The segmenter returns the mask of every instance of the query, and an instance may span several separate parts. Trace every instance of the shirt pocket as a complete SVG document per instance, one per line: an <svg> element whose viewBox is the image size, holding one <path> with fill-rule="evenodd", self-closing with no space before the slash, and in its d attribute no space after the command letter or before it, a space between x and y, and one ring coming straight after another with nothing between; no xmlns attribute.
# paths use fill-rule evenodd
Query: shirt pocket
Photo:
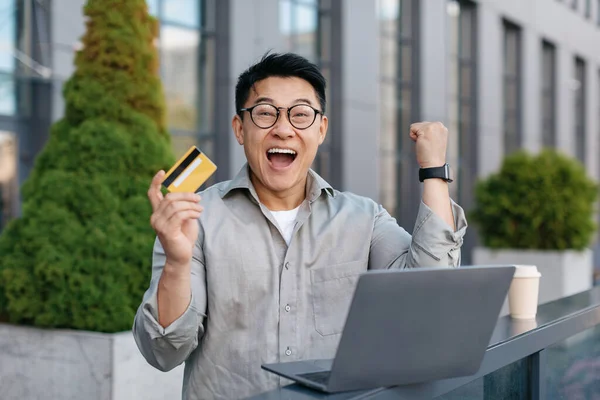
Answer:
<svg viewBox="0 0 600 400"><path fill-rule="evenodd" d="M311 269L312 300L315 329L320 335L325 336L340 334L343 328L359 275L367 270L367 260L360 260L324 267Z"/></svg>

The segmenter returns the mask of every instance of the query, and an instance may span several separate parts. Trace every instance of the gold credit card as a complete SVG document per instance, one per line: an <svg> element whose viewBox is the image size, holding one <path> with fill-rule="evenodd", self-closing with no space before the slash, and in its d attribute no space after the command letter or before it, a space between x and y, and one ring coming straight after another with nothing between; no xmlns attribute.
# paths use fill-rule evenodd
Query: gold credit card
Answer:
<svg viewBox="0 0 600 400"><path fill-rule="evenodd" d="M175 164L166 174L162 184L169 192L190 192L195 193L206 180L216 171L217 167L209 158L196 147L192 146Z"/></svg>

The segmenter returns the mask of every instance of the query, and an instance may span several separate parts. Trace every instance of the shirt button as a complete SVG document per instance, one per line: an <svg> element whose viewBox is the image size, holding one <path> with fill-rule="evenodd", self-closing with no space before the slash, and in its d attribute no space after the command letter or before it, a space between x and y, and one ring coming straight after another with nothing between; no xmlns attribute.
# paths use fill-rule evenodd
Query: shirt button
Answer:
<svg viewBox="0 0 600 400"><path fill-rule="evenodd" d="M288 348L285 352L286 355L289 356L292 354L292 351Z"/></svg>
<svg viewBox="0 0 600 400"><path fill-rule="evenodd" d="M286 305L285 307L285 311L288 312L292 309L291 308L290 305Z"/></svg>

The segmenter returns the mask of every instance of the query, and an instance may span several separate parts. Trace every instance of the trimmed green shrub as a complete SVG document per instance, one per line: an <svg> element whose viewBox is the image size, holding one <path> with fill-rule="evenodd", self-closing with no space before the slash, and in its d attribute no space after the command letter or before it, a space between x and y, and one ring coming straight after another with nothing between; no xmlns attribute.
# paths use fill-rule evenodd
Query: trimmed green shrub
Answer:
<svg viewBox="0 0 600 400"><path fill-rule="evenodd" d="M154 233L149 222L151 208L146 196L150 181L156 171L166 168L174 162L168 133L165 127L163 93L157 72L158 58L153 42L157 34L158 24L148 13L145 0L89 0L84 9L87 29L82 39L83 49L76 54L74 74L65 85L63 93L66 102L65 117L53 125L48 142L36 160L32 173L22 187L22 217L11 221L0 237L0 319L20 324L110 332L130 329L136 309L148 284Z"/></svg>
<svg viewBox="0 0 600 400"><path fill-rule="evenodd" d="M598 194L598 185L587 176L584 167L577 161L548 148L534 157L523 150L505 158L500 172L476 183L475 192L475 206L469 217L478 227L485 246L490 248L535 249L546 250L585 249L590 243L596 227L593 219L595 202Z"/></svg>

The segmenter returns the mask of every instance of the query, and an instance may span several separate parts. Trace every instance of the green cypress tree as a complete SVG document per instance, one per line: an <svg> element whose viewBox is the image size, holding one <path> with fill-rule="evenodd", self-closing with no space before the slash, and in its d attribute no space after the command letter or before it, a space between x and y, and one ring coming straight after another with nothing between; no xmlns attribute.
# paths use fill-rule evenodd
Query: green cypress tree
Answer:
<svg viewBox="0 0 600 400"><path fill-rule="evenodd" d="M145 0L89 0L84 9L87 28L82 40L83 49L76 53L74 74L64 86L65 116L52 126L50 137L22 189L22 217L11 221L0 237L0 319L20 324L110 332L130 329L136 309L148 284L154 233L149 223L151 208L146 195L153 173L174 163L168 132L165 127L163 93L157 72L158 59L154 41L157 36L158 24L148 13Z"/></svg>

